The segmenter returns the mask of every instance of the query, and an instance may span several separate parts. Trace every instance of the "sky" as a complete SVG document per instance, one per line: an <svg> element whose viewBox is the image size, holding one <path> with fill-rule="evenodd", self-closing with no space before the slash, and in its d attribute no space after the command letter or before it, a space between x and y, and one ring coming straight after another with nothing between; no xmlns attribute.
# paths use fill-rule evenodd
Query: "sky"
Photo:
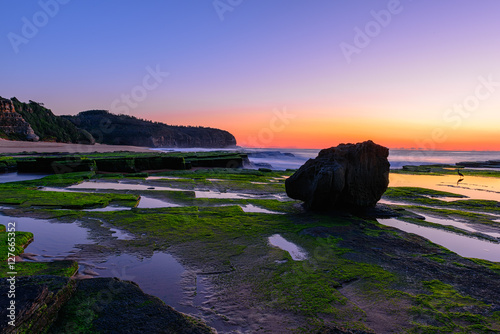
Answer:
<svg viewBox="0 0 500 334"><path fill-rule="evenodd" d="M238 145L256 147L324 148L344 143L371 140L388 147L451 150L500 150L499 126L500 122L500 2L493 0L306 0L106 0L51 0L29 1L0 0L2 19L0 23L0 97L42 102L57 115L72 114L91 109L102 109L175 125L207 126L224 129L235 135Z"/></svg>

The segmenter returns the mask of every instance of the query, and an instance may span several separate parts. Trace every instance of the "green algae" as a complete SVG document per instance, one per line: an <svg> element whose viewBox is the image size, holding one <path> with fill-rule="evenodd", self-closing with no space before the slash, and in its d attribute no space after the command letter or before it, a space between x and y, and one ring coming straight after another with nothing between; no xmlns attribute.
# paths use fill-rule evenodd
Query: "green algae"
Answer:
<svg viewBox="0 0 500 334"><path fill-rule="evenodd" d="M488 310L490 306L473 298L463 295L458 292L450 285L437 280L422 281L423 287L429 292L411 296L414 304L412 311L414 318L415 328L410 331L410 333L493 333L499 331L495 329L500 323L493 318L484 315L490 313Z"/></svg>
<svg viewBox="0 0 500 334"><path fill-rule="evenodd" d="M16 276L27 276L50 275L70 277L74 275L78 270L78 263L75 261L67 261L63 261L45 262L19 262L15 264L15 268ZM11 272L3 265L0 269L0 277L9 277L8 272Z"/></svg>
<svg viewBox="0 0 500 334"><path fill-rule="evenodd" d="M440 254L426 254L422 256L424 256L430 259L439 263L444 263L447 261L441 257Z"/></svg>
<svg viewBox="0 0 500 334"><path fill-rule="evenodd" d="M18 205L23 207L44 206L50 206L64 208L81 208L104 207L112 203L119 205L132 207L136 206L139 199L137 195L123 194L89 193L77 192L67 192L45 191L37 189L40 187L64 187L81 182L93 176L94 173L73 173L61 175L51 175L38 180L33 180L0 184L0 204Z"/></svg>
<svg viewBox="0 0 500 334"><path fill-rule="evenodd" d="M240 180L238 181L270 182L270 178L281 178L284 176L289 176L294 173L290 171L283 171L265 172L257 170L232 168L215 168L211 169L202 169L191 171L173 171L150 174L153 176L163 176L186 177L190 178L194 180L207 179Z"/></svg>
<svg viewBox="0 0 500 334"><path fill-rule="evenodd" d="M0 172L4 170L7 170L15 168L17 164L15 159L11 157L5 156L0 156Z"/></svg>
<svg viewBox="0 0 500 334"><path fill-rule="evenodd" d="M411 300L414 306L407 312L413 316L413 324L408 323L408 330L413 333L464 332L494 330L495 315L489 313L487 305L471 297L452 293L453 287L430 281L421 286L427 293L417 294L402 291L401 274L362 257L355 245L345 246L349 236L355 235L351 230L359 229L363 235L371 240L391 238L411 238L384 228L372 221L359 221L355 225L351 218L314 214L302 214L296 201L281 201L270 199L197 199L191 191L142 191L133 193L172 200L187 207L131 210L112 212L81 212L67 209L61 216L100 219L135 235L139 239L127 244L174 252L206 274L214 275L214 283L226 288L231 284L239 286L238 281L249 286L260 306L293 314L306 319L302 332L310 332L318 329L325 323L339 324L354 328L366 329L363 323L366 315L363 310L353 306L339 290L353 282L359 282L360 290L375 299ZM242 189L251 182L265 182L273 185L259 190L267 194L283 192L283 179L274 185L270 178L283 176L283 172L235 171L222 169L214 171L182 171L161 173L168 176L183 176L189 180L164 180L187 187L221 184L228 190ZM451 206L456 203L439 201L439 197L462 197L455 194L418 188L390 188L387 197ZM266 236L279 233L307 251L309 258L304 261L293 261L288 253L267 244ZM414 254L416 259L437 265L450 265L457 268L469 268L447 252L428 242L431 252ZM250 204L286 214L276 215L243 212L239 205ZM329 229L331 236L315 237L302 233L317 226ZM60 210L31 209L35 212L58 215ZM383 255L398 258L398 254L390 254L390 249L383 249ZM477 264L496 270L496 265L486 262ZM455 308L447 309L444 303L448 297ZM88 323L81 323L81 329L91 331ZM479 308L482 313L472 312L469 308ZM469 207L478 203L465 201ZM208 177L224 181L207 181ZM492 207L494 203L485 203Z"/></svg>
<svg viewBox="0 0 500 334"><path fill-rule="evenodd" d="M342 256L353 250L338 246L340 239L335 237L317 238L308 237L306 242L301 244L304 248L309 250L309 259L305 261L291 261L290 257L286 255L287 262L275 264L275 269L270 276L269 281L264 281L260 287L264 295L272 301L271 306L285 310L305 314L314 319L319 314L337 314L339 308L346 304L347 300L338 290L344 283L354 280L365 279L370 280L372 284L389 284L394 281L394 275L378 266L349 260Z"/></svg>
<svg viewBox="0 0 500 334"><path fill-rule="evenodd" d="M472 261L477 264L484 266L498 273L500 273L500 263L494 262L489 261L481 259L469 259Z"/></svg>
<svg viewBox="0 0 500 334"><path fill-rule="evenodd" d="M26 207L41 206L48 206L64 208L72 208L74 209L81 208L104 207L112 203L119 205L132 207L136 206L139 199L137 195L117 194L91 193L71 192L62 192L46 191L22 188L16 188L12 187L5 191L0 192L0 204L9 204L18 205Z"/></svg>
<svg viewBox="0 0 500 334"><path fill-rule="evenodd" d="M12 232L11 226L6 230L4 225L1 225L3 230L0 234L0 261L4 262L1 269L7 269L7 258L18 255L24 252L24 248L33 240L33 234L29 232L25 232L19 231Z"/></svg>

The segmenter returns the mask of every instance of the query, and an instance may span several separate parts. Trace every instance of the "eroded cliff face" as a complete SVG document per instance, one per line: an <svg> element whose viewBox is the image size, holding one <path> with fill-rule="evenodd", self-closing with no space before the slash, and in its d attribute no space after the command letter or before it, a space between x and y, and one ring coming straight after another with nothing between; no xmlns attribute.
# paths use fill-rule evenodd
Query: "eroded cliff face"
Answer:
<svg viewBox="0 0 500 334"><path fill-rule="evenodd" d="M0 97L0 135L8 139L12 139L34 141L38 141L39 137L35 133L29 123L25 121L21 114L16 111L14 106L11 100Z"/></svg>

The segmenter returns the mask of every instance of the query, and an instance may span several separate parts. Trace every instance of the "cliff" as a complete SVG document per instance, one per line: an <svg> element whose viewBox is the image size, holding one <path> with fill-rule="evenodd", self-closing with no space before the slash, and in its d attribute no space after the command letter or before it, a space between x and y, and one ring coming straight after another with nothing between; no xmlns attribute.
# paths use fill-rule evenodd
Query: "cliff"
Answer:
<svg viewBox="0 0 500 334"><path fill-rule="evenodd" d="M41 141L51 141L67 143L94 144L95 140L87 131L77 128L73 123L62 117L54 115L51 110L46 108L41 104L30 100L29 103L23 103L13 97L11 100L15 109L32 128Z"/></svg>
<svg viewBox="0 0 500 334"><path fill-rule="evenodd" d="M91 144L98 142L103 144L151 147L191 147L222 148L236 145L236 141L233 135L226 131L207 127L172 126L161 123L144 120L124 115L115 115L103 110L95 110L82 112L75 116L56 116L42 104L30 100L29 103L24 103L15 98L7 99L0 97L0 138L12 140L61 142L66 143Z"/></svg>
<svg viewBox="0 0 500 334"><path fill-rule="evenodd" d="M39 137L35 133L33 129L27 121L16 111L14 106L11 100L5 99L0 97L0 136L1 138L17 140L38 141Z"/></svg>
<svg viewBox="0 0 500 334"><path fill-rule="evenodd" d="M86 131L79 129L66 119L54 115L52 111L33 101L26 103L21 103L17 98L7 99L0 97L0 137L6 139L12 140L37 141L47 141L69 143L94 144L96 140Z"/></svg>
<svg viewBox="0 0 500 334"><path fill-rule="evenodd" d="M62 116L71 121L74 125L91 133L98 143L116 145L126 145L150 147L191 147L222 148L236 145L236 140L234 136L226 131L218 129L203 127L170 126L166 124L139 119L135 117L124 115L115 115L103 110L93 110L82 112L75 116Z"/></svg>

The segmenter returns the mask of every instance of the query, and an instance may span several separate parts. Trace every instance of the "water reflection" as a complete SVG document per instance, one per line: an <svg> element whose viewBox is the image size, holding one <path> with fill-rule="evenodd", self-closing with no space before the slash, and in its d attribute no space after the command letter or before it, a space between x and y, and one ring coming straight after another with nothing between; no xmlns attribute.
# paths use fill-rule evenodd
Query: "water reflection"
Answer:
<svg viewBox="0 0 500 334"><path fill-rule="evenodd" d="M31 173L20 173L14 172L12 173L0 173L0 183L14 182L30 180L40 179L46 176L48 176L48 174Z"/></svg>
<svg viewBox="0 0 500 334"><path fill-rule="evenodd" d="M378 219L379 223L396 228L409 233L413 233L421 236L454 252L464 257L483 259L496 262L500 262L500 244L474 238L434 228L421 226L405 222L392 218L388 219Z"/></svg>
<svg viewBox="0 0 500 334"><path fill-rule="evenodd" d="M180 205L157 199L145 196L141 196L140 201L137 207L139 208L148 209L154 208L175 207L179 207Z"/></svg>
<svg viewBox="0 0 500 334"><path fill-rule="evenodd" d="M485 225L469 223L460 222L453 219L445 219L418 213L424 217L426 221L442 225L453 226L466 231L476 233L481 233L496 238L500 238L500 231L498 228L486 226Z"/></svg>
<svg viewBox="0 0 500 334"><path fill-rule="evenodd" d="M294 261L302 261L307 259L307 253L301 248L295 244L285 239L280 235L276 234L271 236L268 239L270 244L283 250L287 251L291 256Z"/></svg>
<svg viewBox="0 0 500 334"><path fill-rule="evenodd" d="M173 257L169 254L161 252L156 252L150 257L141 257L137 255L124 253L114 256L109 257L104 261L100 262L94 270L98 273L100 277L119 277L120 279L133 281L137 283L144 292L158 297L163 300L166 304L171 306L182 312L194 312L193 308L184 305L184 290L181 285L182 281L182 275L186 269Z"/></svg>
<svg viewBox="0 0 500 334"><path fill-rule="evenodd" d="M153 187L149 185L116 182L83 182L78 184L67 187L66 189L72 190L79 189L85 190L89 189L90 190L94 189L105 190L146 190L169 191L185 191L185 189L174 188L168 187Z"/></svg>
<svg viewBox="0 0 500 334"><path fill-rule="evenodd" d="M251 204L246 204L248 205L241 205L241 207L244 212L251 213L258 213L277 214L284 214L284 213L272 211L256 206L255 206Z"/></svg>
<svg viewBox="0 0 500 334"><path fill-rule="evenodd" d="M458 184L456 175L414 175L398 174L390 173L390 187L417 187L449 192L455 193L469 197L472 199L479 199L500 201L500 178L490 177L467 176Z"/></svg>
<svg viewBox="0 0 500 334"><path fill-rule="evenodd" d="M91 245L97 242L91 238L90 230L82 226L80 222L62 223L55 220L48 220L29 218L9 217L0 215L0 224L6 225L10 222L16 222L16 230L34 233L34 241L26 247L26 260L39 261L49 261L65 259L73 259L78 261L80 265L80 272L89 277L95 276L104 277L117 277L123 280L131 280L137 283L147 293L157 296L169 305L183 312L197 313L197 309L185 304L185 292L186 284L182 276L185 272L185 268L173 257L169 254L161 252L155 252L151 257L146 257L136 254L123 253L111 256L103 253L95 254L91 252L80 252L84 245ZM100 236L100 242L105 242L104 237L110 241L117 240L129 240L135 237L116 228L109 228L112 233L107 236Z"/></svg>

